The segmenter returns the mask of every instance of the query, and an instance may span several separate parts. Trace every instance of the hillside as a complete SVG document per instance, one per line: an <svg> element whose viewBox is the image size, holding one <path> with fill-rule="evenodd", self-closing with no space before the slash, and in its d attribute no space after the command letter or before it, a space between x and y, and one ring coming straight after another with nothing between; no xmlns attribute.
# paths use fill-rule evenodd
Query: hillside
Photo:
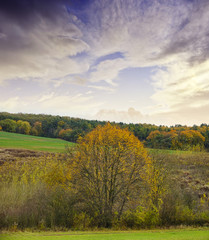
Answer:
<svg viewBox="0 0 209 240"><path fill-rule="evenodd" d="M94 129L99 125L104 126L106 122L104 121L88 120L76 118L38 114L24 114L20 113L14 114L4 112L0 112L0 130L7 132L17 133L50 138L59 138L71 142L76 142L80 136L83 137ZM169 126L158 126L150 124L141 123L135 124L126 124L121 122L119 123L111 122L111 125L116 125L121 128L128 128L139 140L143 142L146 147L160 149L183 150L200 151L209 150L209 125L205 124L198 126L195 125L191 127L187 126L178 125L167 127Z"/></svg>
<svg viewBox="0 0 209 240"><path fill-rule="evenodd" d="M0 148L9 148L22 149L26 149L38 151L53 152L64 152L67 145L72 145L73 143L65 141L65 140L51 138L41 137L34 136L21 134L4 132L0 132Z"/></svg>

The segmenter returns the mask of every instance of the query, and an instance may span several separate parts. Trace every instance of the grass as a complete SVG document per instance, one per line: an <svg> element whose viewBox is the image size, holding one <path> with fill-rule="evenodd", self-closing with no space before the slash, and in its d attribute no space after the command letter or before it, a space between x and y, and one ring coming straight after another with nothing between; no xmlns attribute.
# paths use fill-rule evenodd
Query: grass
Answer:
<svg viewBox="0 0 209 240"><path fill-rule="evenodd" d="M192 229L194 230L172 230L140 231L134 231L124 232L120 231L116 232L111 231L109 232L50 232L30 233L24 232L26 233L3 234L0 237L1 240L59 240L209 240L209 229L202 230L198 230Z"/></svg>
<svg viewBox="0 0 209 240"><path fill-rule="evenodd" d="M196 152L186 151L168 150L148 149L150 157L156 160L157 164L163 171L162 171L165 177L165 182L168 189L172 189L173 194L178 193L184 196L188 195L187 199L193 201L193 200L198 201L200 197L204 194L209 195L209 152Z"/></svg>
<svg viewBox="0 0 209 240"><path fill-rule="evenodd" d="M55 152L64 152L67 145L73 145L74 143L69 142L59 139L51 138L39 137L35 136L13 133L3 132L4 131L0 132L0 148L7 148L26 149L38 151Z"/></svg>
<svg viewBox="0 0 209 240"><path fill-rule="evenodd" d="M188 151L182 150L178 150L164 149L160 149L146 148L149 153L152 154L160 153L161 154L170 154L179 155L179 154L184 155L193 154L197 154L201 152Z"/></svg>

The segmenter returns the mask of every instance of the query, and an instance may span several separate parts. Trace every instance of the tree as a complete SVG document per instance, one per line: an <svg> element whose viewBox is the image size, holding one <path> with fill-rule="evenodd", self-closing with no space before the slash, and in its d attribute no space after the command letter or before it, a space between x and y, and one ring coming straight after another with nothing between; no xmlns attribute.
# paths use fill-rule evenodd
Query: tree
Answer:
<svg viewBox="0 0 209 240"><path fill-rule="evenodd" d="M147 153L141 142L130 132L126 129L121 129L108 123L103 127L99 126L83 138L79 139L76 151L72 152L74 153L71 157L71 164L73 171L73 183L78 192L81 201L86 205L90 215L95 218L98 218L98 225L101 226L107 227L111 226L111 222L113 217L113 213L117 211L119 219L123 212L126 204L136 192L136 190L143 179L143 174L147 168L151 168L151 162L147 155Z"/></svg>
<svg viewBox="0 0 209 240"><path fill-rule="evenodd" d="M29 135L30 133L31 128L30 123L26 121L18 120L17 123L17 132L22 134L26 134Z"/></svg>
<svg viewBox="0 0 209 240"><path fill-rule="evenodd" d="M10 132L16 132L16 130L17 126L16 121L9 119L5 119L0 121L0 125L2 126L3 131Z"/></svg>
<svg viewBox="0 0 209 240"><path fill-rule="evenodd" d="M159 147L159 143L158 138L162 137L161 136L161 134L159 130L155 130L155 131L150 132L149 136L147 138L148 143L150 143L149 145L152 147L156 148Z"/></svg>
<svg viewBox="0 0 209 240"><path fill-rule="evenodd" d="M41 136L42 134L42 123L38 121L36 121L33 126L31 130L31 134L37 136Z"/></svg>
<svg viewBox="0 0 209 240"><path fill-rule="evenodd" d="M204 147L205 137L203 137L201 133L195 130L184 130L186 131L181 131L179 135L178 139L182 146L182 149L189 150L199 150L199 151L203 149Z"/></svg>
<svg viewBox="0 0 209 240"><path fill-rule="evenodd" d="M63 139L67 140L71 140L72 129L61 129L59 132L58 136Z"/></svg>

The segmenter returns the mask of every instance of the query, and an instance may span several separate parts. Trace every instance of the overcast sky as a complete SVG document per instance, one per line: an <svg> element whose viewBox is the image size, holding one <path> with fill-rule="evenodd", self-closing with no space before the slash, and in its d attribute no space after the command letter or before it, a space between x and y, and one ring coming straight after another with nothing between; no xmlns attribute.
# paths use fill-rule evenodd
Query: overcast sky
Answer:
<svg viewBox="0 0 209 240"><path fill-rule="evenodd" d="M209 123L209 0L82 0L0 0L0 111L31 113L42 113L91 119L106 120L139 123L149 123L169 125L178 124L185 124L189 125L205 123Z"/></svg>

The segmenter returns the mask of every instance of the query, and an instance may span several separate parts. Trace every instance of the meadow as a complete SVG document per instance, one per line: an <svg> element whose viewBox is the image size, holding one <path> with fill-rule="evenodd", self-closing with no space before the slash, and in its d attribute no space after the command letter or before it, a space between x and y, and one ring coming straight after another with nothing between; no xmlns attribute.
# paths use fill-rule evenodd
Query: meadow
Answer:
<svg viewBox="0 0 209 240"><path fill-rule="evenodd" d="M64 152L67 145L68 146L73 145L73 143L63 140L54 138L50 138L40 137L28 135L13 133L5 132L1 131L0 134L0 148L5 148L22 149L26 149L38 151L53 152Z"/></svg>
<svg viewBox="0 0 209 240"><path fill-rule="evenodd" d="M53 139L10 133L0 132L0 216L0 228L11 232L0 236L3 239L63 239L108 239L117 240L140 239L144 240L159 239L178 239L182 240L209 239L209 200L209 152L199 152L167 150L147 149L153 165L151 176L156 180L147 182L146 178L142 179L133 194L135 199L129 198L123 214L118 218L117 203L115 207L116 211L112 215L109 226L104 224L103 219L95 208L95 204L89 205L86 201L87 197L83 197L88 186L83 178L82 164L80 165L80 156L77 151L64 153L67 142L70 147L74 144L58 139ZM126 232L88 232L93 229L100 229L101 227L122 230ZM195 229L175 230L175 226L205 227L204 230ZM144 229L167 228L172 226L172 230L140 231L135 230ZM64 233L52 232L57 229L72 230ZM128 145L131 141L135 142L135 138L127 138ZM104 127L119 131L108 124ZM127 134L120 138L123 142L125 137L131 135ZM108 134L99 128L96 131ZM84 155L81 160L85 160L89 157ZM152 189L155 191L154 196L150 194ZM42 232L26 233L33 230ZM131 154L126 154L128 162ZM81 153L88 154L90 144L88 150ZM79 149L82 145L81 144L75 145ZM92 165L89 170L93 169L96 165ZM112 154L112 147L109 157L111 158ZM82 230L86 232L73 232ZM71 168L73 160L74 168ZM94 132L97 141L97 134ZM94 155L94 151L89 151ZM134 230L129 232L129 228ZM18 232L10 233L17 230ZM99 169L103 169L102 165Z"/></svg>
<svg viewBox="0 0 209 240"><path fill-rule="evenodd" d="M140 231L119 231L113 232L115 231L99 232L48 232L32 233L28 233L2 234L0 239L9 240L30 240L28 239L37 240L94 240L209 240L209 230L205 229L206 230L196 230L194 229L190 230L184 229L186 230L172 230Z"/></svg>

